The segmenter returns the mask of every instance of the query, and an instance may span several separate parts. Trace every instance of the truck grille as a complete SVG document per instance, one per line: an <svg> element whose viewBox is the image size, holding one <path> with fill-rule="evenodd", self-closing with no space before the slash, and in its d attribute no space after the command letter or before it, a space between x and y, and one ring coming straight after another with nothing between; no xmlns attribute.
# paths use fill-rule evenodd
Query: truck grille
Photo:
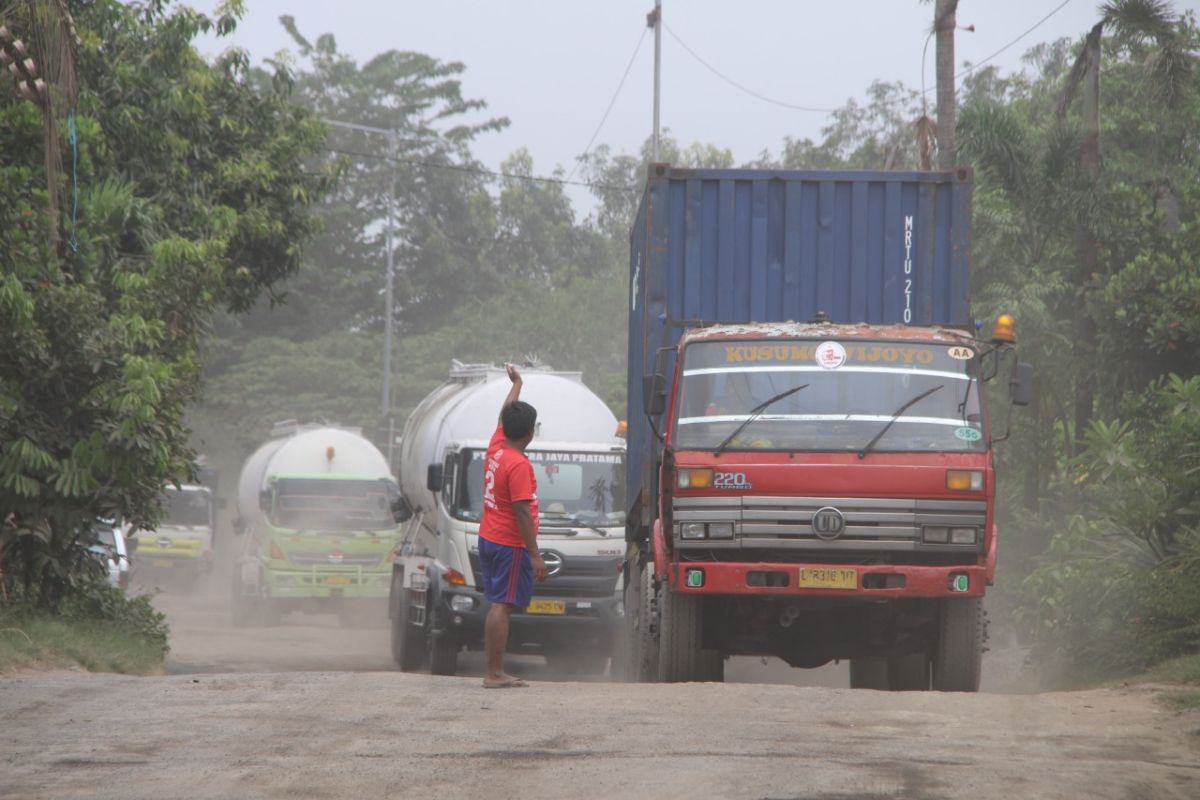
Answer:
<svg viewBox="0 0 1200 800"><path fill-rule="evenodd" d="M735 531L734 540L675 540L678 546L711 549L774 547L819 550L912 550L919 546L923 549L970 550L970 546L921 544L921 526L975 527L981 531L985 525L987 505L985 501L922 500L904 499L731 496L723 497L674 497L673 516L675 522L733 522ZM817 537L812 524L814 513L828 506L840 511L845 521L844 530L832 540Z"/></svg>
<svg viewBox="0 0 1200 800"><path fill-rule="evenodd" d="M288 557L291 562L298 565L339 566L377 566L382 560L385 554L367 554L357 555L345 554L336 562L330 561L328 553L292 553Z"/></svg>

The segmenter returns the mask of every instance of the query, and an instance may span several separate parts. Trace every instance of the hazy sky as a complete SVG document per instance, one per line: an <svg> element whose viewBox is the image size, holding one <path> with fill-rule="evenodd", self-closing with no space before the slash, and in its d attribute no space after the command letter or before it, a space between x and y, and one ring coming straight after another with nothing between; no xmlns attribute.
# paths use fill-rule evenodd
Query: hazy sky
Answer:
<svg viewBox="0 0 1200 800"><path fill-rule="evenodd" d="M363 61L387 49L411 50L465 63L464 95L487 101L489 114L510 117L509 129L479 138L473 148L478 158L493 169L518 146L531 150L537 174L551 174L556 164L570 169L596 129L645 28L654 0L398 0L246 0L247 13L232 42L249 50L255 63L291 44L277 17L291 13L308 39L332 32L342 50ZM662 60L662 125L682 142L703 141L730 148L738 160L749 160L765 149L778 153L785 136L818 138L827 115L781 107L756 98L722 81L686 51L680 40L715 69L754 92L788 104L828 109L862 96L874 79L901 80L910 87L920 88L922 49L932 22L933 5L915 0L663 0L664 29ZM1008 44L1060 5L1061 0L960 0L958 25L975 24L975 32L957 32L957 62L978 62ZM652 130L653 34L647 30L629 76L597 140L619 152L634 152ZM1037 42L1082 35L1098 18L1096 0L1070 0L1054 15L991 62L1007 71L1019 68L1020 55ZM935 47L929 43L925 81L932 87ZM1177 10L1196 9L1200 0L1176 0ZM211 12L217 0L193 0L194 7ZM212 54L227 45L207 40L200 47Z"/></svg>

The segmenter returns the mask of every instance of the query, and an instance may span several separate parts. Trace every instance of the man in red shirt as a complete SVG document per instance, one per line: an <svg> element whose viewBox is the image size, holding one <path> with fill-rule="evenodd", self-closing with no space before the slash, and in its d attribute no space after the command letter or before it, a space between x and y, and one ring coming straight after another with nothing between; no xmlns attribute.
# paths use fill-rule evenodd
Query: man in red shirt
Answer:
<svg viewBox="0 0 1200 800"><path fill-rule="evenodd" d="M548 570L537 548L538 508L534 471L524 451L533 438L537 414L533 406L519 400L523 380L514 366L506 365L507 373L512 385L500 412L498 427L489 444L484 467L483 510L479 531L479 551L485 598L491 603L485 623L484 640L487 668L483 683L485 688L525 687L525 682L504 672L502 663L507 644L510 617L515 609L526 607L530 601L534 576L539 582L546 579Z"/></svg>

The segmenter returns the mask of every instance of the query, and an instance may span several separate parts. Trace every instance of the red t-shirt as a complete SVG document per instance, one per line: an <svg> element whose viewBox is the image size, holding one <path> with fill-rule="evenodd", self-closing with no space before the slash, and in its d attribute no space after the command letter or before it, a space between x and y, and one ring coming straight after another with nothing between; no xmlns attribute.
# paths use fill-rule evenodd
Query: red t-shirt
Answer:
<svg viewBox="0 0 1200 800"><path fill-rule="evenodd" d="M513 502L529 500L535 536L539 526L539 508L536 494L537 486L533 468L526 455L508 445L502 426L498 426L489 444L486 456L484 471L483 511L478 534L491 542L514 547L525 548L525 541L521 538L512 506Z"/></svg>

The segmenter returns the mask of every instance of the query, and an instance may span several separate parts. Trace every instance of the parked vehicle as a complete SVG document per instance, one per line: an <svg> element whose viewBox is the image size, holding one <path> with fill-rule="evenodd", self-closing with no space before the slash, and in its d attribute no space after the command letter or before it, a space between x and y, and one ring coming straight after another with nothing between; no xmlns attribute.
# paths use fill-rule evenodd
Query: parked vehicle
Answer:
<svg viewBox="0 0 1200 800"><path fill-rule="evenodd" d="M622 612L619 576L624 550L624 441L616 436L618 421L605 404L582 383L581 373L522 367L522 398L538 410L537 429L526 453L535 469L540 507L539 549L551 572L547 581L536 585L530 606L512 617L508 644L511 651L540 654L572 671L601 673L605 669ZM482 510L482 475L484 459L509 383L504 369L490 365L453 363L448 381L425 398L406 421L401 442L400 483L405 500L412 511L393 569L390 608L393 656L403 670L417 669L427 658L433 674L455 674L460 650L481 648L488 604L482 594L477 531Z"/></svg>
<svg viewBox="0 0 1200 800"><path fill-rule="evenodd" d="M92 543L87 546L88 554L101 565L106 581L115 588L126 590L130 585L131 553L136 545L131 546L127 540L124 529L116 520L97 520L92 529Z"/></svg>
<svg viewBox="0 0 1200 800"><path fill-rule="evenodd" d="M382 620L391 577L390 555L398 541L399 491L382 453L356 429L288 424L277 428L275 438L261 446L245 461L239 478L235 532L244 538L232 580L234 622L239 625L275 624L284 612L337 613L342 624L356 624L376 615Z"/></svg>
<svg viewBox="0 0 1200 800"><path fill-rule="evenodd" d="M835 659L849 659L852 687L977 691L987 625L981 601L996 569L995 473L991 446L1007 436L989 415L984 385L1003 371L1012 376L1012 403L1027 403L1032 372L1016 362L1012 318L1001 315L987 340L977 339L968 303L971 173L827 172L684 170L652 164L631 239L631 301L629 333L628 496L626 587L628 671L640 680L722 680L725 656L776 655L795 667L816 667Z"/></svg>
<svg viewBox="0 0 1200 800"><path fill-rule="evenodd" d="M177 588L190 588L211 573L214 561L214 536L216 528L216 505L211 491L207 486L184 484L178 488L171 486L165 490L166 515L154 530L132 531L132 538L138 542L137 579L141 582L166 583Z"/></svg>

